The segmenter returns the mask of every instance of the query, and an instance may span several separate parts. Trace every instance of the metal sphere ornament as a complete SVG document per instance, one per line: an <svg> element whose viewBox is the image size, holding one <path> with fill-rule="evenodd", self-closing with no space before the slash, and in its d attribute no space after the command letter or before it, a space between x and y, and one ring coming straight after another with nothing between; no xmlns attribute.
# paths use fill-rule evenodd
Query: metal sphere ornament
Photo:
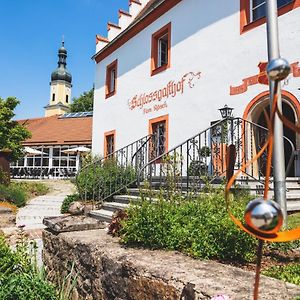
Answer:
<svg viewBox="0 0 300 300"><path fill-rule="evenodd" d="M247 205L244 217L246 223L249 228L259 232L267 234L276 233L279 231L283 223L283 216L282 211L279 205L275 202L271 200L267 200L259 198L252 201Z"/></svg>
<svg viewBox="0 0 300 300"><path fill-rule="evenodd" d="M291 68L287 60L286 60L282 58L278 58L270 61L267 67L267 73L270 80L276 81L280 81L285 79L289 74L291 70Z"/></svg>

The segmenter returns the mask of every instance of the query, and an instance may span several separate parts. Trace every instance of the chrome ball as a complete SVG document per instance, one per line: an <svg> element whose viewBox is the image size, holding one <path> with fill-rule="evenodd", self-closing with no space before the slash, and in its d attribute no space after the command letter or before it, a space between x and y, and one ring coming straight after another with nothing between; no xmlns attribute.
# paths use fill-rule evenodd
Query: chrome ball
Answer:
<svg viewBox="0 0 300 300"><path fill-rule="evenodd" d="M281 227L283 223L283 215L280 206L275 202L271 200L266 200L259 198L252 201L247 205L244 217L247 225L251 228L257 231L264 233L274 233L278 232Z"/></svg>
<svg viewBox="0 0 300 300"><path fill-rule="evenodd" d="M268 65L267 68L267 73L270 80L276 81L280 81L285 79L289 74L291 70L290 66L287 60L286 60L282 58L276 58L278 59L271 60Z"/></svg>

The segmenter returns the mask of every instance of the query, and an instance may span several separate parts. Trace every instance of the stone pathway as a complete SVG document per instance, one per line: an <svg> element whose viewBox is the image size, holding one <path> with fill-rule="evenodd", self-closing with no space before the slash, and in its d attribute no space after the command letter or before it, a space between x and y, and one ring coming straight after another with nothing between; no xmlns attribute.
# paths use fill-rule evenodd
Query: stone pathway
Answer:
<svg viewBox="0 0 300 300"><path fill-rule="evenodd" d="M42 236L42 232L45 227L43 224L43 218L49 216L57 216L61 215L60 211L61 205L65 197L70 194L74 193L75 189L74 185L68 181L62 180L45 180L43 181L38 181L44 183L50 188L50 192L48 194L34 198L29 201L25 207L19 209L16 218L16 226L12 227L2 228L1 229L6 235L9 239L11 244L14 245L18 230L17 231L17 226L25 225L23 229L30 240L34 240L37 245L37 257L38 265L42 267L42 251L43 247Z"/></svg>
<svg viewBox="0 0 300 300"><path fill-rule="evenodd" d="M67 181L63 181L55 180L57 181L50 180L52 181L44 181L51 189L50 193L43 196L39 196L29 201L27 205L19 210L16 217L16 226L25 225L24 229L32 231L34 229L42 229L46 226L43 225L43 218L51 216L58 216L61 214L60 211L61 205L66 195L74 193L74 185Z"/></svg>

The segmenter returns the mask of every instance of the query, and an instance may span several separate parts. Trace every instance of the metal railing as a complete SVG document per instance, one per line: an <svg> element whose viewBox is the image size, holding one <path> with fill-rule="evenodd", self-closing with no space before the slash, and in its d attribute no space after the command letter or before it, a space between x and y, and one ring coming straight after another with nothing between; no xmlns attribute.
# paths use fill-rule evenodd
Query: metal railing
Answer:
<svg viewBox="0 0 300 300"><path fill-rule="evenodd" d="M148 135L140 139L112 153L105 157L92 162L82 168L76 177L76 183L78 191L82 199L86 201L91 200L97 202L103 201L109 198L115 194L121 191L135 183L137 179L137 175L143 166L147 164L151 147L150 146L153 135ZM109 172L109 176L107 173L103 173L104 166Z"/></svg>
<svg viewBox="0 0 300 300"><path fill-rule="evenodd" d="M144 166L139 173L138 184L145 180L149 182L150 186L154 188L163 186L168 187L171 185L178 190L182 192L199 192L207 181L216 183L221 182L226 175L227 168L226 157L228 146L233 144L235 150L234 169L237 170L241 168L243 164L249 162L259 151L265 142L268 134L268 130L262 126L240 118L229 118L220 121L165 153L152 159L149 163ZM266 150L259 159L252 163L244 170L244 174L263 183L267 154ZM289 139L285 138L291 148L292 155L288 164L288 169L293 164L295 149L293 144Z"/></svg>

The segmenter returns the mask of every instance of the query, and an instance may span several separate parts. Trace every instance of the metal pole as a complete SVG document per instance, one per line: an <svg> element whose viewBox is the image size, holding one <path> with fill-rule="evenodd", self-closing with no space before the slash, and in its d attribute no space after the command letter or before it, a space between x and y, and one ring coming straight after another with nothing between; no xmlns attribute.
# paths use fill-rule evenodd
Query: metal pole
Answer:
<svg viewBox="0 0 300 300"><path fill-rule="evenodd" d="M273 159L274 194L275 200L281 207L284 218L284 226L288 225L287 224L287 206L286 202L285 159L284 151L283 130L283 125L281 121L276 114L274 122L274 136ZM269 62L280 57L279 47L278 26L277 4L277 0L266 0L267 22L267 36L268 54L268 58ZM269 80L270 98L270 103L272 108L272 104L276 90L276 86L278 86L278 108L281 113L282 111L281 86L279 80L276 84L273 80Z"/></svg>

